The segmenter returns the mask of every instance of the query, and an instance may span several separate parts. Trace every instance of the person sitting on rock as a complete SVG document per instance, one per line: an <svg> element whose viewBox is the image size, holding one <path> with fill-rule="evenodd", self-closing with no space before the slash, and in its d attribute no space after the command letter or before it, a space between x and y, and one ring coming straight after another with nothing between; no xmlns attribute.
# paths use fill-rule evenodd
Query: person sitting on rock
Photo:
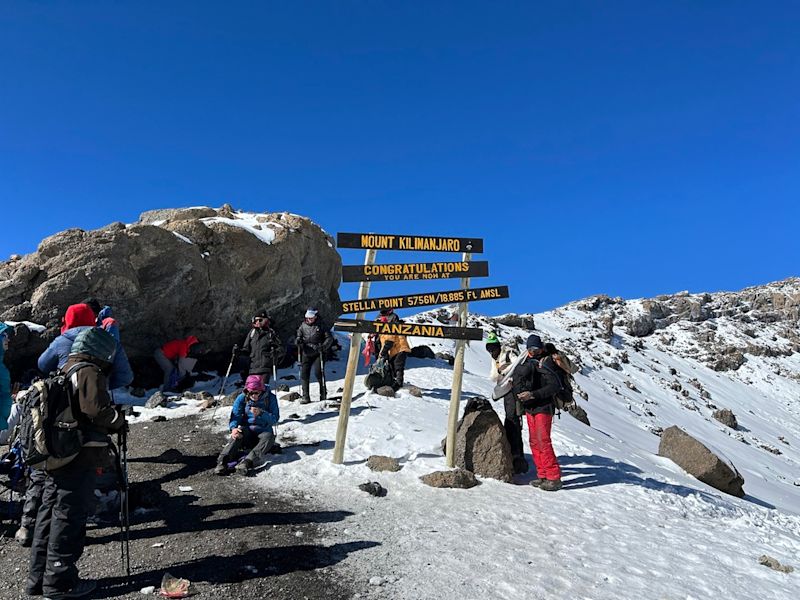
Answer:
<svg viewBox="0 0 800 600"><path fill-rule="evenodd" d="M380 357L385 359L390 366L393 380L392 388L396 391L403 387L404 379L404 373L406 361L411 349L406 336L389 334L382 334L379 336L380 346ZM394 313L393 309L383 309L380 314L379 320L384 323L388 323L399 322L399 317Z"/></svg>
<svg viewBox="0 0 800 600"><path fill-rule="evenodd" d="M545 357L544 345L539 335L533 334L526 340L527 359L516 367L513 373L513 393L525 409L532 455L537 472L537 478L530 483L545 491L557 491L562 487L560 467L552 446L551 435L552 422L555 411L555 395L562 387L551 369L540 366L539 360Z"/></svg>
<svg viewBox="0 0 800 600"><path fill-rule="evenodd" d="M334 340L329 328L320 319L317 309L309 308L305 314L303 322L297 330L296 343L300 354L302 397L299 403L307 405L310 401L310 375L313 367L319 384L320 396L320 401L324 401L327 397L324 373L324 354L332 347Z"/></svg>
<svg viewBox="0 0 800 600"><path fill-rule="evenodd" d="M271 328L271 320L264 310L252 317L252 329L248 333L241 348L240 353L249 357L249 363L248 374L261 376L265 384L269 382L273 370L282 361L285 354L285 349L276 331Z"/></svg>
<svg viewBox="0 0 800 600"><path fill-rule="evenodd" d="M514 472L516 474L528 473L529 466L524 456L522 433L521 414L518 414L517 401L513 393L509 392L503 398L505 416L504 421L504 429L511 448ZM511 370L517 351L515 347L502 343L495 333L491 332L488 336L485 348L492 358L492 363L490 373L490 378L496 385Z"/></svg>
<svg viewBox="0 0 800 600"><path fill-rule="evenodd" d="M230 431L230 438L218 458L215 474L224 475L228 473L228 463L235 459L241 451L246 449L250 451L243 460L236 465L236 471L243 474L251 474L253 470L264 464L267 456L275 441L275 434L272 427L279 422L279 408L276 396L267 387L259 375L249 375L244 390L235 400L231 411L229 427Z"/></svg>
<svg viewBox="0 0 800 600"><path fill-rule="evenodd" d="M175 390L183 379L190 375L194 365L194 361L188 358L191 348L200 342L195 336L191 335L183 339L173 339L154 351L153 357L164 373L162 391L168 391Z"/></svg>

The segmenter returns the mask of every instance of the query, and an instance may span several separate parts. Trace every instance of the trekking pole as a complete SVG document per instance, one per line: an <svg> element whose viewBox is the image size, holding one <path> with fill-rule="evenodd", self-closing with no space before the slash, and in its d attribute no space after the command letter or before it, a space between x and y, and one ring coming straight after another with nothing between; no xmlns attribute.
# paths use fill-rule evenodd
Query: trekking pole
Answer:
<svg viewBox="0 0 800 600"><path fill-rule="evenodd" d="M232 369L233 363L234 363L239 349L238 344L234 344L232 351L232 355L220 388L218 396L222 396L223 394L225 385ZM217 410L222 401L221 397L215 404L215 408L212 414L212 424L214 421Z"/></svg>
<svg viewBox="0 0 800 600"><path fill-rule="evenodd" d="M118 433L118 443L120 447L122 490L122 496L120 500L121 554L121 558L126 569L126 573L129 583L131 574L130 563L130 535L129 512L129 486L128 471L127 448L127 422Z"/></svg>
<svg viewBox="0 0 800 600"><path fill-rule="evenodd" d="M327 388L325 378L325 369L324 352L324 348L320 346L320 358L321 376L321 380L320 382L323 390L325 390L327 397Z"/></svg>

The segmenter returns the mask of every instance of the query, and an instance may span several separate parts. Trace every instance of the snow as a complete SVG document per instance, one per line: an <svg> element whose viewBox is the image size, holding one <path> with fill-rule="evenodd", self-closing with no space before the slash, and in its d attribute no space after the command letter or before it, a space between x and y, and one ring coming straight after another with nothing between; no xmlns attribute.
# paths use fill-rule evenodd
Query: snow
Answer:
<svg viewBox="0 0 800 600"><path fill-rule="evenodd" d="M46 332L46 327L40 324L35 323L28 321L5 321L6 324L13 327L19 324L23 324L31 331L42 333Z"/></svg>
<svg viewBox="0 0 800 600"><path fill-rule="evenodd" d="M343 465L331 463L338 413L315 402L306 406L281 401L282 420L277 436L286 449L254 481L274 494L303 493L325 508L353 513L341 522L325 525L326 544L363 540L380 542L378 546L352 553L335 567L343 576L354 576L377 596L396 598L655 598L796 598L796 574L777 573L757 563L763 553L796 567L800 548L800 489L795 485L800 461L795 440L800 440L798 381L775 377L768 383L744 383L766 370L753 359L742 373L718 373L697 362L649 346L637 353L626 347L634 340L622 334L617 342L629 351L629 362L619 371L601 366L586 352L580 352L584 368L576 380L590 398L582 403L593 424L588 428L565 414L554 423L553 439L564 473L565 489L551 494L526 485L533 475L517 477L517 486L486 479L472 490L431 489L418 481L421 475L446 467L439 443L445 437L452 371L446 361L409 359L406 380L424 390L420 399L403 390L393 399L366 392L363 385L364 366L359 367ZM672 462L656 455L659 439L649 429L657 423L663 427L676 424L717 450L744 475L747 495L743 500L722 493L689 476ZM577 310L561 310L534 317L545 338L561 345L587 337L578 325L585 316ZM463 396L490 395L489 358L480 342L467 346ZM717 405L731 408L746 428L735 433L710 418L689 380L696 378ZM374 454L395 456L403 467L398 473L373 473L365 467L366 458ZM343 385L344 361L327 364L329 394ZM374 498L356 489L364 481L377 481L389 491L386 498ZM412 345L428 343L435 351L453 351L453 341L412 339ZM663 385L661 380L678 379L691 393L688 399ZM599 357L616 356L621 350L604 342L594 342ZM756 440L780 445L780 457L762 450ZM502 338L529 333L501 326ZM342 358L347 356L347 336L340 336ZM800 371L797 355L783 359ZM776 440L780 434L793 443L790 447ZM677 344L689 341L676 330ZM671 366L679 375L668 377Z"/></svg>
<svg viewBox="0 0 800 600"><path fill-rule="evenodd" d="M264 216L256 213L240 212L234 212L234 218L220 217L207 217L200 220L205 223L223 223L232 226L244 229L252 234L267 244L271 244L275 239L275 232L268 227L272 224L268 222L261 222L257 219Z"/></svg>
<svg viewBox="0 0 800 600"><path fill-rule="evenodd" d="M331 463L339 412L315 402L305 405L280 400L282 419L276 431L284 449L250 482L276 495L301 495L321 510L347 511L342 521L320 524L323 545L364 541L378 544L349 554L332 568L344 578L353 578L366 590L361 597L424 599L653 598L796 599L798 571L786 575L758 564L764 553L798 569L800 540L800 355L767 358L752 355L738 371L715 372L693 355L696 341L689 329L677 323L641 341L618 332L609 344L593 336L596 317L571 306L534 316L539 334L566 350L582 366L575 383L590 399L580 403L589 413L591 428L565 415L555 421L552 439L563 470L564 490L551 494L527 485L533 474L515 477L515 485L487 479L471 490L439 490L421 484L420 475L446 468L440 445L445 436L453 368L444 360L408 359L406 380L424 391L420 399L402 389L395 399L368 393L363 386L364 366L360 358L343 465ZM680 426L725 458L744 476L746 496L740 499L720 492L695 479L667 459L657 456L659 439L652 431L672 425ZM480 341L467 345L463 397L490 396L489 357ZM366 459L374 453L398 458L403 468L397 473L375 473L365 468ZM174 408L142 410L140 421L159 413L170 417L199 410L196 402L176 398ZM741 427L733 431L711 418L712 404L735 412ZM345 361L326 364L329 395L342 387ZM435 352L454 352L454 341L410 338L412 345L428 344ZM374 498L356 488L365 481L377 481L389 491L385 498ZM279 381L299 392L297 368L279 371ZM732 339L740 334L733 322L717 319L717 334ZM496 325L503 341L527 337L528 331ZM227 424L227 409L219 409L214 426L222 432ZM490 329L486 319L470 314L469 325ZM339 355L346 360L349 338L337 333L344 349ZM204 388L215 394L219 382L209 382ZM414 318L423 321L432 318L432 310ZM502 416L502 402L492 404Z"/></svg>

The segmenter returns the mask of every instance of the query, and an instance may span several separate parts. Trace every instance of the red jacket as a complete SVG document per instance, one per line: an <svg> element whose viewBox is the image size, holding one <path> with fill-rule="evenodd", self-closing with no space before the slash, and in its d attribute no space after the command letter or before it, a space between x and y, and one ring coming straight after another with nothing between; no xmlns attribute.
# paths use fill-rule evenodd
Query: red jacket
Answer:
<svg viewBox="0 0 800 600"><path fill-rule="evenodd" d="M78 326L96 326L96 315L87 304L74 304L69 306L62 321L61 333Z"/></svg>
<svg viewBox="0 0 800 600"><path fill-rule="evenodd" d="M187 357L191 346L199 342L199 340L194 336L189 336L184 339L178 339L170 341L163 345L161 349L167 359L173 361L177 359Z"/></svg>

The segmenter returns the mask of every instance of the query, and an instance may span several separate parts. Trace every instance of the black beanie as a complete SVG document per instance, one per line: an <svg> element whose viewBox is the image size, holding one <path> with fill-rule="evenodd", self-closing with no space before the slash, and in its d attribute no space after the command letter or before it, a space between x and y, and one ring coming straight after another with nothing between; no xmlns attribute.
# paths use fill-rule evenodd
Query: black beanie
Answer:
<svg viewBox="0 0 800 600"><path fill-rule="evenodd" d="M539 335L532 334L527 338L526 345L526 349L543 349L544 345Z"/></svg>

